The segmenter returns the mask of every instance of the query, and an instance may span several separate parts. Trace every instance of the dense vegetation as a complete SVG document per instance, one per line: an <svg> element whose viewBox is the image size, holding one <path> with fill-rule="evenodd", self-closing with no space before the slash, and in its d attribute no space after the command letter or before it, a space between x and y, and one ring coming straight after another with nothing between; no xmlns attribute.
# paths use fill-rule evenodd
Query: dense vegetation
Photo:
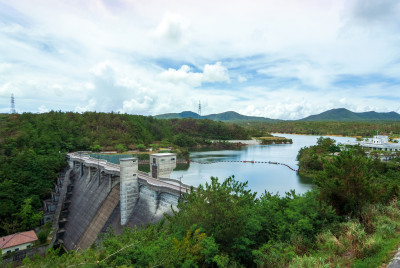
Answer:
<svg viewBox="0 0 400 268"><path fill-rule="evenodd" d="M400 205L398 201L400 177L399 159L386 163L367 157L361 148L355 148L333 156L339 149L332 139L320 138L315 146L301 149L298 156L301 172L314 176L316 188L302 196L290 191L283 197L266 192L259 197L247 189L247 184L228 178L222 182L213 177L210 183L199 187L197 191L185 196L185 201L178 204L178 210L157 225L150 225L141 229L125 229L122 235L107 234L101 242L82 252L71 251L61 255L57 250L51 250L45 258L37 257L33 260L23 260L27 267L81 266L86 267L149 266L178 267L233 267L347 267L352 265L358 267L377 267L391 258L390 253L400 242ZM36 211L41 199L46 197L58 172L65 163L64 152L71 150L86 150L97 146L109 149L122 145L129 149L160 141L187 146L205 143L210 139L246 139L249 133L240 127L210 121L189 119L158 120L151 117L111 114L87 113L83 114L52 112L47 114L22 114L0 119L0 220L0 232L7 233L35 226L40 215Z"/></svg>
<svg viewBox="0 0 400 268"><path fill-rule="evenodd" d="M274 123L255 122L241 123L242 126L247 127L254 132L252 135L258 135L262 136L265 132L272 133L285 133L300 134L323 135L331 135L354 136L372 137L374 134L375 136L378 130L380 134L386 134L388 135L400 133L400 122L329 122L297 121L283 121Z"/></svg>
<svg viewBox="0 0 400 268"><path fill-rule="evenodd" d="M216 178L211 178L211 182L199 187L197 192L185 196L185 201L178 202L178 210L157 225L149 225L141 229L125 229L122 235L107 234L101 242L82 252L71 251L59 257L58 251L50 251L46 258L36 257L33 261L26 259L23 263L28 267L45 267L82 265L88 267L254 267L378 267L383 263L387 263L391 257L390 252L400 243L400 238L397 231L400 230L400 202L397 202L397 193L393 192L382 197L378 192L375 198L368 199L362 208L354 207L357 213L337 210L335 202L325 192L332 190L332 185L325 186L321 184L314 190L300 196L291 191L283 197L266 192L257 199L256 194L246 189L247 183L238 182L233 177L221 182ZM346 156L338 156L338 162L355 156L351 152ZM353 192L342 193L350 200ZM349 178L356 174L348 174Z"/></svg>
<svg viewBox="0 0 400 268"><path fill-rule="evenodd" d="M305 253L310 248L316 240L316 235L330 225L338 224L340 219L330 207L317 201L313 192L300 196L292 192L283 197L266 193L259 198L253 193L246 189L246 183L242 183L230 178L221 183L217 178L212 178L211 183L199 187L197 192L185 196L186 201L179 203L177 211L164 222L157 225L150 225L143 229L126 229L121 236L108 235L99 245L85 251L81 254L72 251L59 258L53 252L45 259L36 259L31 266L50 267L55 264L70 265L82 263L95 265L99 260L99 265L106 267L113 267L125 265L138 267L161 266L167 267L178 266L188 267L207 266L218 266L222 267L243 265L249 267L258 265L278 267L290 263L296 254Z"/></svg>
<svg viewBox="0 0 400 268"><path fill-rule="evenodd" d="M338 214L355 216L359 217L366 206L372 203L386 203L398 195L400 191L400 158L395 159L387 163L383 162L377 157L367 157L366 153L361 147L357 146L345 150L340 152L340 156L332 154L340 151L338 146L333 139L320 137L317 142L317 145L302 148L297 156L301 173L314 177L314 181L316 185L320 190L320 196L334 207Z"/></svg>
<svg viewBox="0 0 400 268"><path fill-rule="evenodd" d="M52 189L58 173L65 165L65 152L81 150L106 150L141 149L157 141L165 145L176 145L184 147L189 147L201 144L208 144L210 139L248 139L248 132L243 128L235 125L207 120L181 119L161 120L150 117L123 114L90 112L81 114L69 112L51 112L42 114L34 114L28 113L12 115L0 115L0 236L31 228L37 225L41 214L36 211L41 205L41 200L47 198Z"/></svg>

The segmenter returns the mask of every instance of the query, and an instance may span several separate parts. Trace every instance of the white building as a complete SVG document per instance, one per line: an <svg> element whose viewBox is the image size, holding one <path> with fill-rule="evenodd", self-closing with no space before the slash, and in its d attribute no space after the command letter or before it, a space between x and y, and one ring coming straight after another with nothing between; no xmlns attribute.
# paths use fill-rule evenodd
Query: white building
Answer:
<svg viewBox="0 0 400 268"><path fill-rule="evenodd" d="M157 153L155 154L151 154L150 156L150 160L151 176L158 179L163 178L170 178L170 175L172 171L176 168L176 154L172 153Z"/></svg>
<svg viewBox="0 0 400 268"><path fill-rule="evenodd" d="M378 135L377 135L373 137L372 142L374 144L389 144L388 140L388 136Z"/></svg>
<svg viewBox="0 0 400 268"><path fill-rule="evenodd" d="M33 230L14 234L3 237L0 238L0 247L2 251L2 255L26 249L31 247L38 239L35 232Z"/></svg>
<svg viewBox="0 0 400 268"><path fill-rule="evenodd" d="M391 151L393 152L400 151L400 144L396 143L389 143L389 136L377 135L372 138L373 139L368 139L364 141L347 142L345 145L359 145L363 147L364 148L372 150Z"/></svg>

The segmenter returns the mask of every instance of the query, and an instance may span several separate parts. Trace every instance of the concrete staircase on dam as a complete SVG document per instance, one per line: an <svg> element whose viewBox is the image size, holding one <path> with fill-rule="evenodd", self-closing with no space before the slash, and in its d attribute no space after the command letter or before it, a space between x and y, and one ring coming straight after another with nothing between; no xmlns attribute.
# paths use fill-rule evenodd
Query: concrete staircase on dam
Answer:
<svg viewBox="0 0 400 268"><path fill-rule="evenodd" d="M108 180L100 178L98 172L90 172L90 168L84 171L82 176L76 173L74 180L74 185L72 193L73 201L69 204L67 221L64 227L65 231L64 239L63 240L64 246L67 250L78 249L80 245L85 245L82 236L86 234L90 238L95 229L91 232L89 226L92 225L93 220L100 211L104 202L107 198L110 191Z"/></svg>
<svg viewBox="0 0 400 268"><path fill-rule="evenodd" d="M108 195L100 207L95 216L77 244L77 248L85 249L89 247L97 238L99 234L114 210L117 206L119 202L120 196L120 187L114 187Z"/></svg>

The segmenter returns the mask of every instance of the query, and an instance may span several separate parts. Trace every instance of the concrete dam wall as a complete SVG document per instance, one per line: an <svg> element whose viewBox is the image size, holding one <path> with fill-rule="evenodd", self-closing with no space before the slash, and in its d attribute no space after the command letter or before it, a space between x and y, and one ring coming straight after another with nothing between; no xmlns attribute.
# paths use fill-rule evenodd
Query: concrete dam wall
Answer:
<svg viewBox="0 0 400 268"><path fill-rule="evenodd" d="M124 227L131 227L144 225L148 223L155 223L162 219L165 213L172 213L171 206L175 209L182 192L186 191L187 185L176 185L176 181L170 179L166 182L159 178L153 178L148 175L137 170L137 160L131 158L121 162L121 166L97 160L82 156L70 155L69 160L71 170L66 173L68 185L63 186L68 188L64 198L59 198L62 205L62 210L58 219L57 241L68 250L74 250L85 249L95 242L99 234L107 232L111 228L116 233L121 233Z"/></svg>

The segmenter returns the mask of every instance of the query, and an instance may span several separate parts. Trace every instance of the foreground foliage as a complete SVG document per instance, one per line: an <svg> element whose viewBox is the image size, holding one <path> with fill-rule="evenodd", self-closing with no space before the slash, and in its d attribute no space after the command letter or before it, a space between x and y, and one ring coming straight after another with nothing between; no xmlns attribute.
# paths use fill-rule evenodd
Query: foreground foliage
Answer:
<svg viewBox="0 0 400 268"><path fill-rule="evenodd" d="M28 266L51 267L55 265L66 266L76 264L86 264L90 267L98 264L105 267L128 266L140 267L157 265L166 267L179 266L189 267L206 266L244 266L249 267L258 266L276 267L277 264L289 264L297 254L306 253L311 246L315 243L318 233L330 226L339 224L341 218L336 215L331 207L316 200L314 191L303 195L298 195L292 192L283 197L266 193L256 199L256 194L246 189L248 183L242 183L231 177L220 183L217 178L212 178L210 183L199 187L198 191L186 196L186 202L180 202L178 206L179 210L172 215L167 217L167 221L141 229L125 229L122 235L116 236L111 233L104 238L101 243L81 253L72 251L57 258L58 252L51 251L46 258L36 258L31 264L27 259L24 263Z"/></svg>
<svg viewBox="0 0 400 268"><path fill-rule="evenodd" d="M300 196L292 192L282 196L265 193L258 198L246 188L247 183L242 183L231 177L220 183L217 178L212 178L210 183L199 187L198 191L186 196L186 201L178 203L179 210L167 217L167 221L141 228L125 228L122 235L107 234L100 242L81 252L71 251L61 255L57 250L50 250L45 258L37 256L32 260L26 259L23 264L27 267L72 267L77 266L92 267L237 267L377 267L390 261L392 251L400 241L400 203L395 199L387 203L370 204L364 207L359 217L342 217L326 202L318 198L320 193L317 189Z"/></svg>

